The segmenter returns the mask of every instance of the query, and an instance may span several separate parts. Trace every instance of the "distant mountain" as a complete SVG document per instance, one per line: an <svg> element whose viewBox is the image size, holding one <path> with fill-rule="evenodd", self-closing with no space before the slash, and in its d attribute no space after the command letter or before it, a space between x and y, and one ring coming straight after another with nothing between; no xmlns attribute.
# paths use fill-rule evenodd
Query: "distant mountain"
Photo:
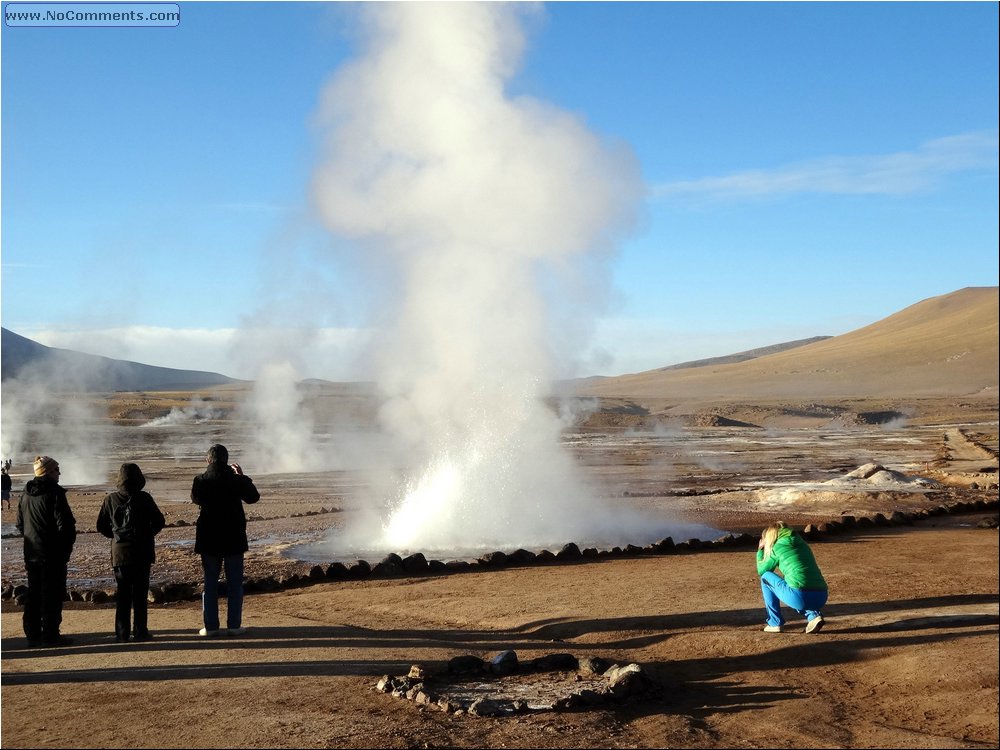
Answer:
<svg viewBox="0 0 1000 750"><path fill-rule="evenodd" d="M0 376L4 382L15 379L32 379L55 390L97 392L187 390L242 382L217 373L159 367L56 348L51 348L3 328L0 343Z"/></svg>
<svg viewBox="0 0 1000 750"><path fill-rule="evenodd" d="M661 371L718 365L731 364L777 353L831 338L830 336L818 336L814 337L761 347L729 355L690 361L658 368L654 371Z"/></svg>
<svg viewBox="0 0 1000 750"><path fill-rule="evenodd" d="M718 401L734 399L952 397L984 396L998 398L998 360L1000 356L999 287L970 287L945 295L924 300L869 326L838 336L798 340L721 357L686 362L629 375L587 378L562 383L559 392L589 397ZM243 382L217 373L158 367L44 346L3 328L0 346L2 380L31 377L56 390L107 391L187 390ZM323 387L323 381L307 382L307 386ZM368 392L371 384L353 384Z"/></svg>
<svg viewBox="0 0 1000 750"><path fill-rule="evenodd" d="M845 334L741 361L675 368L661 368L635 374L577 381L576 392L582 396L641 399L699 399L822 398L833 397L858 398L998 396L998 304L1000 297L999 287L970 287L943 296L926 299L869 326Z"/></svg>

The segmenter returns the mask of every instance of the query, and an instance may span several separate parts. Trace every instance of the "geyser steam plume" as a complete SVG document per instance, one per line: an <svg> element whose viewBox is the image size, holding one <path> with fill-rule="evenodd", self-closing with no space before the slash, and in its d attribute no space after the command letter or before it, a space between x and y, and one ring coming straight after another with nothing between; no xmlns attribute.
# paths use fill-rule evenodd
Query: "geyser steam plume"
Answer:
<svg viewBox="0 0 1000 750"><path fill-rule="evenodd" d="M324 219L336 233L350 238L399 285L390 325L385 326L376 359L384 400L381 422L419 471L389 501L388 517L360 543L376 548L430 550L624 537L638 531L619 510L612 514L595 501L560 442L560 421L543 402L552 374L553 301L565 306L580 272L606 257L615 234L629 226L643 189L635 161L626 149L612 149L588 132L577 118L533 98L506 96L505 83L515 70L524 42L520 22L526 6L489 3L381 3L362 6L367 45L364 55L340 71L325 92L322 116L329 133L323 162L315 178L316 198Z"/></svg>

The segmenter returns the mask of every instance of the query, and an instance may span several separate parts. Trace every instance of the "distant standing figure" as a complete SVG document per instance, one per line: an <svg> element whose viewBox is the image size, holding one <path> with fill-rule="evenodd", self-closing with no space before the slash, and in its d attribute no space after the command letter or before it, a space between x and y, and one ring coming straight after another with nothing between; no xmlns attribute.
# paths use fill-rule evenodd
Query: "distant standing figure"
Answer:
<svg viewBox="0 0 1000 750"><path fill-rule="evenodd" d="M194 478L191 493L192 501L200 507L196 531L195 552L201 555L204 574L203 617L204 626L198 633L203 636L216 636L220 634L220 621L218 603L218 585L221 569L225 570L227 585L227 631L229 635L239 635L245 632L242 623L244 553L249 549L243 503L254 504L260 499L259 491L237 463L229 465L228 449L218 443L209 449L207 456L208 470Z"/></svg>
<svg viewBox="0 0 1000 750"><path fill-rule="evenodd" d="M764 529L757 550L757 572L760 577L764 602L767 614L764 632L782 632L785 621L780 610L782 603L796 611L807 620L805 633L815 633L820 631L824 624L822 609L828 599L828 587L810 548L802 538L783 522L779 522Z"/></svg>
<svg viewBox="0 0 1000 750"><path fill-rule="evenodd" d="M11 501L12 479L9 474L9 470L11 466L11 459L5 459L0 467L0 505L5 505L8 510L11 509Z"/></svg>
<svg viewBox="0 0 1000 750"><path fill-rule="evenodd" d="M116 641L128 642L131 636L136 642L153 638L148 628L148 596L151 566L155 560L155 536L165 527L165 519L151 495L143 490L147 481L136 463L123 463L119 470L116 485L118 490L105 497L97 518L96 527L100 533L111 539L111 561L117 585L115 625Z"/></svg>
<svg viewBox="0 0 1000 750"><path fill-rule="evenodd" d="M76 524L64 488L59 485L60 469L58 462L49 456L37 456L33 464L34 478L28 481L21 496L17 512L16 527L23 536L24 555L28 589L23 615L23 628L30 647L45 645L56 646L70 644L73 640L60 634L62 611L66 591L67 567L76 538Z"/></svg>

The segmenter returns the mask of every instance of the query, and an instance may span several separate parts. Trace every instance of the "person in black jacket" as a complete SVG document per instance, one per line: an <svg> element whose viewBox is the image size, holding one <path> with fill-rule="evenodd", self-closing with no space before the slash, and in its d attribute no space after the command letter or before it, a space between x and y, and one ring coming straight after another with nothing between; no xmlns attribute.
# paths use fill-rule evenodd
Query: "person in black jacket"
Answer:
<svg viewBox="0 0 1000 750"><path fill-rule="evenodd" d="M27 482L18 505L16 527L23 536L24 555L28 589L23 615L23 628L30 647L42 645L66 645L73 640L61 634L62 610L66 591L67 567L76 537L76 524L64 489L58 484L60 469L58 462L49 456L36 456L33 467L35 477Z"/></svg>
<svg viewBox="0 0 1000 750"><path fill-rule="evenodd" d="M154 538L165 526L165 518L150 494L143 491L146 481L138 465L133 463L125 463L120 466L116 485L117 491L106 495L98 515L96 526L100 533L111 539L111 561L117 585L115 625L117 642L128 642L130 637L130 620L134 610L134 622L131 633L135 641L150 640L153 636L148 629L148 595L151 567L156 558Z"/></svg>
<svg viewBox="0 0 1000 750"><path fill-rule="evenodd" d="M239 464L228 464L229 454L224 446L216 444L209 449L207 456L208 469L194 478L191 493L192 501L200 507L196 530L195 552L201 556L204 575L203 618L204 626L198 633L204 636L220 635L220 623L218 603L218 587L220 572L224 567L227 584L227 629L229 636L245 633L242 623L244 553L249 549L243 503L256 503L261 496L249 477L244 475Z"/></svg>

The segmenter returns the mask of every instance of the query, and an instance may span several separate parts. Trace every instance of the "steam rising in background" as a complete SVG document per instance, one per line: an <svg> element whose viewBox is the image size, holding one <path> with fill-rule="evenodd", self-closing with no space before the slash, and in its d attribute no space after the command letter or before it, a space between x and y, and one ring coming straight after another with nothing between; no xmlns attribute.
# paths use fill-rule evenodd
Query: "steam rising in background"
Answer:
<svg viewBox="0 0 1000 750"><path fill-rule="evenodd" d="M167 427L192 423L198 423L223 417L221 411L199 397L193 397L190 401L189 405L183 408L172 408L168 414L153 419L146 423L143 427Z"/></svg>
<svg viewBox="0 0 1000 750"><path fill-rule="evenodd" d="M321 470L322 457L317 451L313 439L314 419L306 408L300 386L301 353L310 346L314 332L307 328L275 325L272 321L250 320L245 328L239 332L232 348L233 356L241 358L244 366L255 372L251 392L234 417L249 423L252 434L247 450L249 454L241 459L249 467L275 473Z"/></svg>
<svg viewBox="0 0 1000 750"><path fill-rule="evenodd" d="M109 434L104 416L94 404L85 398L67 398L65 394L83 390L73 379L85 382L87 374L50 364L46 366L25 368L18 376L4 381L2 395L2 457L14 460L12 471L31 475L34 457L42 453L59 461L61 472L60 482L63 486L107 483L113 460L108 456Z"/></svg>
<svg viewBox="0 0 1000 750"><path fill-rule="evenodd" d="M263 307L234 333L230 354L255 381L222 439L251 475L356 469L367 473L371 513L327 545L342 550L444 550L582 542L609 544L662 536L648 518L602 504L560 439L565 426L594 404L573 401L547 406L554 376L565 375L586 346L587 335L608 292L607 264L618 236L631 228L644 188L633 155L589 132L578 118L531 97L507 95L525 43L521 23L535 6L486 3L388 3L360 5L366 52L336 74L324 94L320 117L327 138L312 188L326 226L352 247L374 315L363 332L374 341L364 365L377 373L380 434L371 434L336 405L327 411L303 377L305 355L313 352L325 310L310 310L304 299L331 310L343 302L323 292L323 269L285 256L269 265ZM107 446L99 415L68 412L89 407L86 399L61 401L51 383L28 379L36 386L4 382L3 449L6 456L39 444L62 464L65 484L107 484L112 458L119 446ZM185 434L175 456L200 458L216 437L212 410L198 400L144 426L171 429L206 422L205 428ZM302 278L317 288L296 296Z"/></svg>
<svg viewBox="0 0 1000 750"><path fill-rule="evenodd" d="M253 426L253 437L247 461L269 472L291 472L314 471L330 468L314 437L314 417L306 407L302 391L297 383L296 370L288 361L265 364L260 370L248 399L242 406L241 412Z"/></svg>
<svg viewBox="0 0 1000 750"><path fill-rule="evenodd" d="M628 151L605 144L573 116L532 98L506 96L505 84L515 71L524 43L521 20L530 7L487 3L365 4L361 9L367 47L362 57L339 71L325 92L321 118L328 134L323 162L315 178L315 196L324 220L335 233L353 239L367 266L386 269L378 281L391 286L391 300L375 353L379 389L385 400L379 418L392 444L387 454L404 475L389 497L389 510L371 527L357 529L348 544L391 549L450 549L469 544L520 544L635 537L644 522L601 507L560 442L561 420L544 404L556 360L571 356L581 329L561 324L590 318L592 301L616 235L630 227L643 190L636 161Z"/></svg>

